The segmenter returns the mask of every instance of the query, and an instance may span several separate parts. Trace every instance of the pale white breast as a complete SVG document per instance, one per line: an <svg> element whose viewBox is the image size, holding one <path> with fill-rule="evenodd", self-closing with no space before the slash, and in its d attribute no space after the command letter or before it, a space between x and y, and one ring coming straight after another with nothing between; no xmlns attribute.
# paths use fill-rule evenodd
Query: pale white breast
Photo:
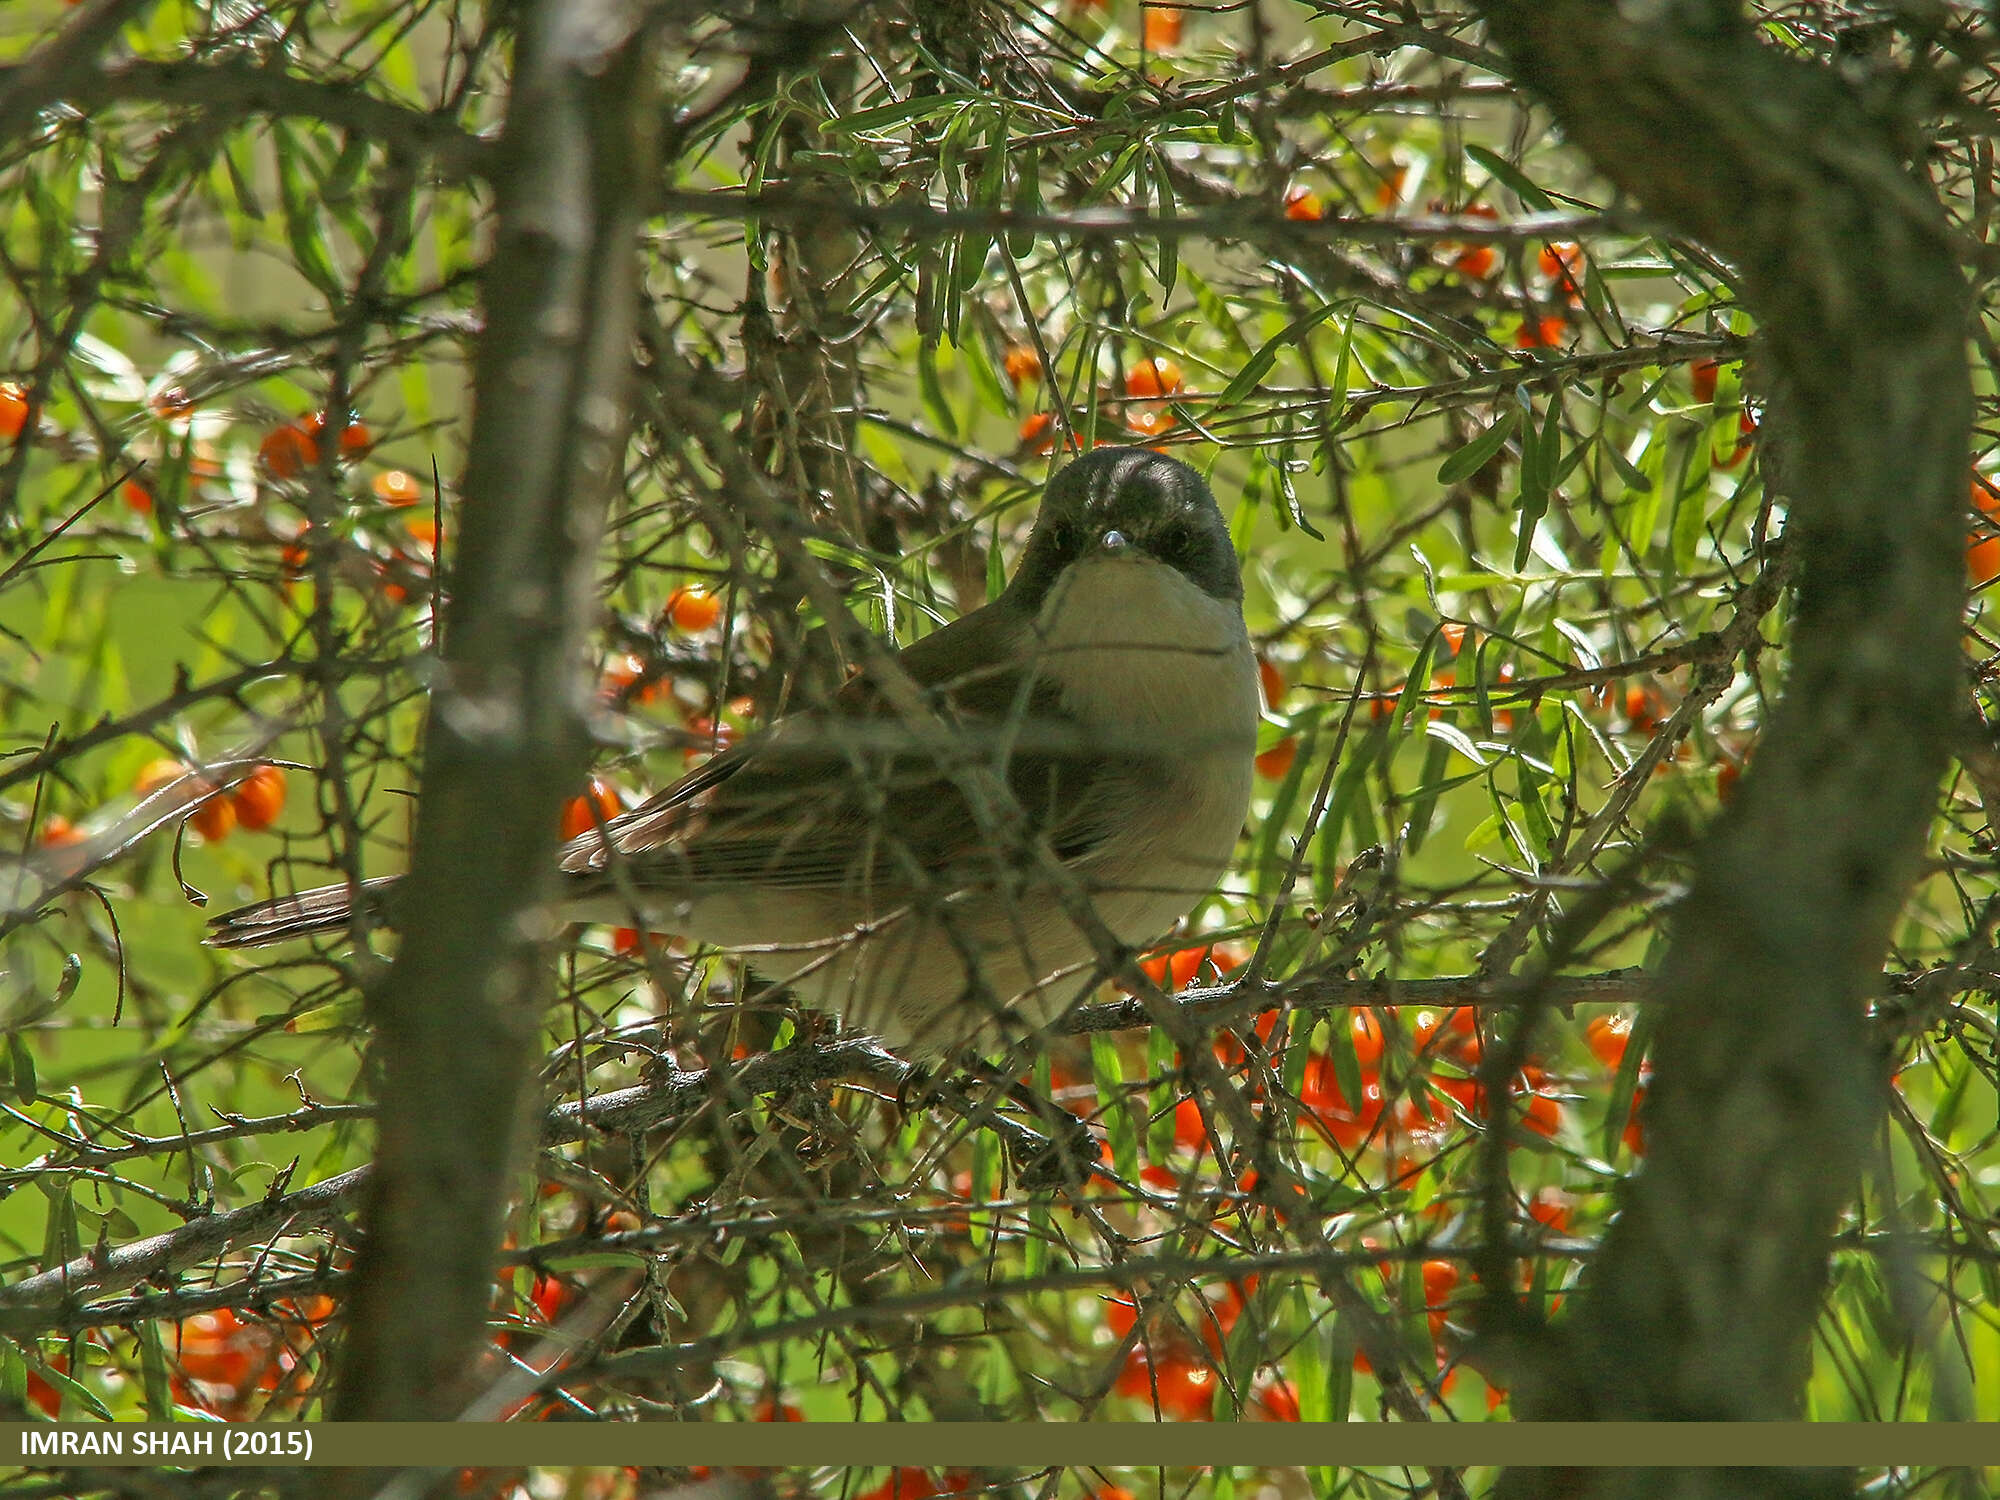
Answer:
<svg viewBox="0 0 2000 1500"><path fill-rule="evenodd" d="M1106 744L1168 752L1166 786L1132 798L1116 833L1072 866L1101 920L1122 942L1137 946L1160 936L1212 889L1227 868L1249 806L1258 705L1256 666L1239 608L1209 597L1168 566L1137 553L1079 562L1062 577L1035 624L1040 675L1058 688L1064 708ZM932 1057L971 1041L996 1040L1002 1010L1028 1026L1041 1025L1066 1006L1089 979L1096 949L1047 884L1030 880L1013 893L964 892L951 899L950 935L938 921L904 911L857 930L855 908L839 898L767 891L702 894L658 917L662 926L723 947L747 948L763 977L909 1056ZM967 947L979 955L976 984L961 953Z"/></svg>

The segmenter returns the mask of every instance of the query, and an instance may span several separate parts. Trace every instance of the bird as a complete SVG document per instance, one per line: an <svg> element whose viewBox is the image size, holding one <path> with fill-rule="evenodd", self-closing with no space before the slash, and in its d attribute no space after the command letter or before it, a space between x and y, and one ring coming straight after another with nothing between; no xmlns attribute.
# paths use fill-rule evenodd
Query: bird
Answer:
<svg viewBox="0 0 2000 1500"><path fill-rule="evenodd" d="M891 708L869 674L854 676L826 703L794 712L710 759L646 801L569 840L559 851L558 910L565 919L642 927L745 953L755 975L917 1064L984 1050L1044 1027L1100 979L1105 933L1132 951L1160 938L1215 889L1230 862L1250 806L1259 704L1258 668L1245 623L1240 559L1209 484L1188 464L1146 448L1098 447L1053 474L1015 573L993 600L892 654L934 712L928 732ZM349 928L355 889L343 883L265 901L212 918L209 944L236 949ZM395 925L400 876L359 885L371 919ZM1014 808L982 793L1004 784ZM1079 892L1097 920L1078 916Z"/></svg>

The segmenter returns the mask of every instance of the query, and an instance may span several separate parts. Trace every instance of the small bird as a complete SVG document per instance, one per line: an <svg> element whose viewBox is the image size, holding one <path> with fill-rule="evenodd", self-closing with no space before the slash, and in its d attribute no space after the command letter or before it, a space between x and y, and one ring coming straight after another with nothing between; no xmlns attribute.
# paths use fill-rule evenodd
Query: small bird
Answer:
<svg viewBox="0 0 2000 1500"><path fill-rule="evenodd" d="M567 919L639 926L746 953L760 976L916 1062L994 1044L1007 1027L1042 1027L1091 987L1101 953L1062 889L1082 890L1109 933L1132 948L1159 937L1212 890L1227 867L1248 810L1259 708L1258 675L1242 612L1241 570L1226 524L1205 481L1185 464L1145 449L1101 448L1070 463L1052 479L1017 572L996 599L895 654L938 715L927 734L890 709L866 675L852 680L826 705L794 713L710 760L642 804L569 841L560 851L560 913ZM335 884L215 917L209 943L246 948L349 925L351 888ZM397 876L359 887L373 918L396 922ZM1021 817L980 797L976 766L1004 780ZM1023 835L1046 841L1042 858L1024 857Z"/></svg>

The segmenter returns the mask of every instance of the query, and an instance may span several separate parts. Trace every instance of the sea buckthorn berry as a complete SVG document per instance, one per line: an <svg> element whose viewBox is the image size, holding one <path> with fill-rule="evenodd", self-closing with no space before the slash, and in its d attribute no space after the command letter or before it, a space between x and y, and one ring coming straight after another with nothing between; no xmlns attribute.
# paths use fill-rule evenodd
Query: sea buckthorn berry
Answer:
<svg viewBox="0 0 2000 1500"><path fill-rule="evenodd" d="M319 450L313 433L303 423L294 422L283 424L269 431L259 445L258 456L266 471L279 480L296 478L318 462Z"/></svg>
<svg viewBox="0 0 2000 1500"><path fill-rule="evenodd" d="M237 822L237 814L233 803L226 796L212 792L196 806L188 820L197 832L208 842L219 842L233 830Z"/></svg>
<svg viewBox="0 0 2000 1500"><path fill-rule="evenodd" d="M370 487L378 500L387 505L399 507L414 505L423 498L424 490L419 480L409 472L401 469L389 469L375 474Z"/></svg>
<svg viewBox="0 0 2000 1500"><path fill-rule="evenodd" d="M1699 359L1690 366L1690 380L1694 402L1709 403L1713 401L1721 366L1719 361L1712 359Z"/></svg>
<svg viewBox="0 0 2000 1500"><path fill-rule="evenodd" d="M1266 708L1275 710L1281 703L1288 690L1288 684L1282 671L1267 658L1258 657L1259 680Z"/></svg>
<svg viewBox="0 0 2000 1500"><path fill-rule="evenodd" d="M720 620L723 610L722 600L717 596L693 587L679 587L671 592L664 613L674 627L685 632L696 633L711 628Z"/></svg>
<svg viewBox="0 0 2000 1500"><path fill-rule="evenodd" d="M1452 263L1454 269L1468 278L1482 280L1492 275L1497 266L1497 254L1490 245L1473 245L1465 248L1456 255Z"/></svg>
<svg viewBox="0 0 2000 1500"><path fill-rule="evenodd" d="M1019 429L1018 435L1021 446L1032 453L1043 455L1051 453L1056 439L1053 416L1048 412L1033 413L1024 420Z"/></svg>
<svg viewBox="0 0 2000 1500"><path fill-rule="evenodd" d="M266 765L258 769L233 788L230 797L238 824L247 830L258 831L269 827L281 813L287 798L287 780L285 771L278 766Z"/></svg>
<svg viewBox="0 0 2000 1500"><path fill-rule="evenodd" d="M0 382L0 439L13 440L18 438L26 423L28 411L28 403L24 389L16 382Z"/></svg>
<svg viewBox="0 0 2000 1500"><path fill-rule="evenodd" d="M1294 221L1316 221L1324 218L1324 204L1319 195L1302 184L1294 184L1286 190L1283 200L1285 216Z"/></svg>
<svg viewBox="0 0 2000 1500"><path fill-rule="evenodd" d="M618 791L597 777L589 780L585 794L570 800L563 809L561 829L564 840L573 839L596 827L600 820L606 822L617 816L623 805Z"/></svg>
<svg viewBox="0 0 2000 1500"><path fill-rule="evenodd" d="M154 498L150 491L137 480L127 480L121 485L120 496L127 508L135 514L143 515L150 514L154 508Z"/></svg>
<svg viewBox="0 0 2000 1500"><path fill-rule="evenodd" d="M1171 8L1162 5L1142 4L1142 25L1145 48L1154 52L1171 51L1181 44L1184 22L1184 11L1177 5Z"/></svg>
<svg viewBox="0 0 2000 1500"><path fill-rule="evenodd" d="M1539 318L1525 319L1518 326L1514 341L1517 349L1558 348L1566 341L1569 332L1566 320L1558 315L1547 315Z"/></svg>
<svg viewBox="0 0 2000 1500"><path fill-rule="evenodd" d="M1128 371L1125 382L1126 394L1131 397L1157 399L1179 392L1183 388L1184 376L1180 365L1170 357L1152 356L1141 360Z"/></svg>
<svg viewBox="0 0 2000 1500"><path fill-rule="evenodd" d="M50 813L43 820L36 837L37 843L46 848L56 848L74 845L83 841L86 836L70 819L59 813Z"/></svg>
<svg viewBox="0 0 2000 1500"><path fill-rule="evenodd" d="M1017 390L1027 384L1040 380L1042 372L1039 358L1035 350L1025 345L1014 345L1007 349L1003 358L1003 371Z"/></svg>
<svg viewBox="0 0 2000 1500"><path fill-rule="evenodd" d="M1630 1041L1632 1018L1621 1014L1593 1016L1585 1025L1586 1043L1592 1052L1605 1067L1615 1070L1620 1066Z"/></svg>
<svg viewBox="0 0 2000 1500"><path fill-rule="evenodd" d="M1297 756L1298 746L1297 736L1288 736L1255 757L1254 765L1258 775L1270 780L1281 780L1289 774Z"/></svg>

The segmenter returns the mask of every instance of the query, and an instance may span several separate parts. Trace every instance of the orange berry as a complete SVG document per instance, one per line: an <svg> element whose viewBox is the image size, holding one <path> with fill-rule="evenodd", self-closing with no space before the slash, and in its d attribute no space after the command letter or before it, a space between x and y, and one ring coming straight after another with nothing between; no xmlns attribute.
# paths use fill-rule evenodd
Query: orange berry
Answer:
<svg viewBox="0 0 2000 1500"><path fill-rule="evenodd" d="M51 813L43 819L36 842L43 847L53 848L69 846L82 842L86 836L70 819L59 813Z"/></svg>
<svg viewBox="0 0 2000 1500"><path fill-rule="evenodd" d="M1143 1347L1132 1349L1114 1387L1119 1392L1157 1405L1158 1414L1172 1420L1210 1420L1217 1383L1216 1371L1191 1353L1177 1351L1165 1353L1156 1361L1149 1360Z"/></svg>
<svg viewBox="0 0 2000 1500"><path fill-rule="evenodd" d="M605 667L600 684L600 697L610 703L625 702L648 703L659 700L668 692L668 685L664 679L656 679L635 690L634 685L640 682L646 671L646 663L638 656L627 653L613 658Z"/></svg>
<svg viewBox="0 0 2000 1500"><path fill-rule="evenodd" d="M136 514L150 514L154 508L154 498L147 488L136 480L128 480L121 486L120 495L127 508Z"/></svg>
<svg viewBox="0 0 2000 1500"><path fill-rule="evenodd" d="M1054 420L1052 415L1044 412L1032 414L1024 420L1019 429L1018 435L1021 446L1036 454L1046 455L1052 451L1055 443Z"/></svg>
<svg viewBox="0 0 2000 1500"><path fill-rule="evenodd" d="M1757 420L1747 408L1739 412L1738 437L1736 445L1728 457L1717 462L1716 467L1726 470L1734 468L1741 464L1751 451L1758 428Z"/></svg>
<svg viewBox="0 0 2000 1500"><path fill-rule="evenodd" d="M1621 1143L1635 1155L1643 1155L1645 1151L1645 1134L1642 1116L1642 1106L1647 1090L1646 1084L1642 1082L1633 1088L1627 1122L1621 1134Z"/></svg>
<svg viewBox="0 0 2000 1500"><path fill-rule="evenodd" d="M1716 790L1718 801L1725 805L1732 802L1744 768L1742 761L1732 757L1725 757L1718 766L1716 776ZM1996 539L1996 545L2000 545L2000 539Z"/></svg>
<svg viewBox="0 0 2000 1500"><path fill-rule="evenodd" d="M1181 43L1184 19L1184 10L1142 3L1144 45L1147 50L1157 52L1171 51Z"/></svg>
<svg viewBox="0 0 2000 1500"><path fill-rule="evenodd" d="M1565 319L1558 315L1549 315L1534 319L1524 319L1518 326L1514 342L1517 348L1526 349L1558 347L1565 342L1568 334L1568 326Z"/></svg>
<svg viewBox="0 0 2000 1500"><path fill-rule="evenodd" d="M402 469L389 469L377 473L372 480L371 487L376 497L384 504L400 507L414 505L423 498L424 490L416 476Z"/></svg>
<svg viewBox="0 0 2000 1500"><path fill-rule="evenodd" d="M1537 1090L1528 1095L1522 1123L1529 1130L1546 1137L1554 1137L1560 1130L1562 1114L1560 1101L1554 1095Z"/></svg>
<svg viewBox="0 0 2000 1500"><path fill-rule="evenodd" d="M1172 430L1178 424L1171 412L1145 408L1126 412L1126 425L1134 432L1148 438L1160 436Z"/></svg>
<svg viewBox="0 0 2000 1500"><path fill-rule="evenodd" d="M1585 1031L1587 1044L1592 1052L1606 1068L1615 1070L1619 1067L1629 1044L1633 1019L1621 1014L1593 1016L1586 1024Z"/></svg>
<svg viewBox="0 0 2000 1500"><path fill-rule="evenodd" d="M287 797L287 780L285 770L276 766L262 766L233 788L231 795L236 821L246 830L259 831L269 827L281 813Z"/></svg>
<svg viewBox="0 0 2000 1500"><path fill-rule="evenodd" d="M1209 947L1203 946L1155 953L1140 960L1139 966L1157 986L1163 989L1177 990L1185 987L1195 978L1211 951Z"/></svg>
<svg viewBox="0 0 2000 1500"><path fill-rule="evenodd" d="M721 724L706 716L697 716L687 720L686 729L690 742L684 752L684 760L691 765L729 748L735 737L735 732L726 724Z"/></svg>
<svg viewBox="0 0 2000 1500"><path fill-rule="evenodd" d="M1253 1388L1250 1415L1255 1419L1283 1422L1299 1422L1301 1418L1299 1399L1292 1384L1281 1377L1273 1377Z"/></svg>
<svg viewBox="0 0 2000 1500"><path fill-rule="evenodd" d="M1174 1117L1176 1145L1198 1152L1204 1152L1209 1145L1207 1132L1199 1106L1193 1098L1180 1100L1176 1105Z"/></svg>
<svg viewBox="0 0 2000 1500"><path fill-rule="evenodd" d="M260 1352L262 1330L243 1324L232 1310L224 1308L193 1315L180 1323L174 1340L178 1365L187 1377L217 1385L239 1387L247 1382L254 1357Z"/></svg>
<svg viewBox="0 0 2000 1500"><path fill-rule="evenodd" d="M1168 357L1154 356L1142 360L1128 371L1125 382L1127 396L1150 399L1166 397L1180 391L1183 385L1183 371L1176 361Z"/></svg>
<svg viewBox="0 0 2000 1500"><path fill-rule="evenodd" d="M1538 254L1538 266L1544 276L1550 278L1558 289L1573 298L1580 296L1577 275L1582 259L1581 247L1573 243L1556 243L1543 246Z"/></svg>
<svg viewBox="0 0 2000 1500"><path fill-rule="evenodd" d="M237 814L233 803L225 796L212 792L195 807L188 820L198 833L208 842L218 842L227 836L236 826Z"/></svg>
<svg viewBox="0 0 2000 1500"><path fill-rule="evenodd" d="M317 443L308 425L294 422L281 425L268 432L260 444L258 452L264 467L274 478L289 479L297 477L318 462L319 452Z"/></svg>
<svg viewBox="0 0 2000 1500"><path fill-rule="evenodd" d="M614 954L620 957L633 955L642 952L642 938L637 928L619 927L614 929L612 936L612 947Z"/></svg>
<svg viewBox="0 0 2000 1500"><path fill-rule="evenodd" d="M143 797L180 778L189 768L180 761L163 757L148 762L135 777L134 790L137 795Z"/></svg>
<svg viewBox="0 0 2000 1500"><path fill-rule="evenodd" d="M358 420L351 420L340 432L338 443L340 454L345 458L358 458L373 446L374 440L370 429Z"/></svg>
<svg viewBox="0 0 2000 1500"><path fill-rule="evenodd" d="M1458 655L1464 644L1468 633L1466 625L1455 622L1446 622L1440 628L1440 633L1448 654L1454 657Z"/></svg>
<svg viewBox="0 0 2000 1500"><path fill-rule="evenodd" d="M1373 1012L1365 1007L1354 1007L1348 1012L1348 1028L1357 1059L1364 1071L1373 1068L1379 1061L1384 1050L1384 1037L1381 1024Z"/></svg>
<svg viewBox="0 0 2000 1500"><path fill-rule="evenodd" d="M1435 1312L1442 1308L1461 1279L1459 1268L1453 1262L1438 1259L1422 1262L1421 1275L1427 1310Z"/></svg>
<svg viewBox="0 0 2000 1500"><path fill-rule="evenodd" d="M1498 258L1494 249L1488 245L1473 245L1465 248L1453 259L1453 269L1470 278L1483 280L1492 275L1497 266Z"/></svg>
<svg viewBox="0 0 2000 1500"><path fill-rule="evenodd" d="M1413 1029L1413 1040L1418 1054L1462 1060L1467 1052L1477 1052L1478 1037L1476 1013L1472 1007L1458 1007L1443 1011L1423 1009L1417 1012Z"/></svg>
<svg viewBox="0 0 2000 1500"><path fill-rule="evenodd" d="M1401 204L1411 183L1411 168L1407 165L1397 165L1390 168L1376 190L1375 199L1377 207L1383 211L1392 210Z"/></svg>
<svg viewBox="0 0 2000 1500"><path fill-rule="evenodd" d="M1555 1234L1562 1235L1570 1231L1572 1219L1572 1201L1570 1195L1557 1187L1546 1187L1538 1191L1528 1206L1530 1216Z"/></svg>
<svg viewBox="0 0 2000 1500"><path fill-rule="evenodd" d="M678 587L670 594L664 612L674 627L685 632L694 633L710 629L720 620L723 610L722 600L717 596L692 587Z"/></svg>
<svg viewBox="0 0 2000 1500"><path fill-rule="evenodd" d="M592 776L584 795L571 799L563 809L561 830L564 840L571 840L597 827L599 821L607 822L617 816L623 805L617 790L600 779Z"/></svg>
<svg viewBox="0 0 2000 1500"><path fill-rule="evenodd" d="M1662 695L1653 687L1643 684L1634 684L1625 689L1624 708L1629 727L1634 733L1650 735L1655 729L1666 712L1666 706Z"/></svg>
<svg viewBox="0 0 2000 1500"><path fill-rule="evenodd" d="M1994 482L1985 475L1975 471L1971 479L1969 499L1973 508L1989 516L2000 515L2000 489L1996 489Z"/></svg>
<svg viewBox="0 0 2000 1500"><path fill-rule="evenodd" d="M1288 685L1282 671L1267 658L1258 657L1259 680L1266 708L1276 710L1288 691Z"/></svg>
<svg viewBox="0 0 2000 1500"><path fill-rule="evenodd" d="M1690 378L1693 398L1698 403L1708 403L1713 401L1720 368L1720 361L1705 358L1695 361L1690 367Z"/></svg>
<svg viewBox="0 0 2000 1500"><path fill-rule="evenodd" d="M28 410L28 402L23 388L16 382L0 382L0 439L15 440L26 425Z"/></svg>
<svg viewBox="0 0 2000 1500"><path fill-rule="evenodd" d="M1039 358L1035 350L1025 345L1014 345L1007 349L1003 358L1003 371L1017 390L1029 383L1040 380L1042 371Z"/></svg>
<svg viewBox="0 0 2000 1500"><path fill-rule="evenodd" d="M1299 1093L1300 1099L1320 1126L1343 1148L1351 1150L1361 1145L1371 1136L1386 1106L1379 1081L1374 1074L1366 1071L1362 1074L1362 1098L1358 1106L1350 1103L1343 1092L1331 1059L1320 1053L1308 1058Z"/></svg>
<svg viewBox="0 0 2000 1500"><path fill-rule="evenodd" d="M427 516L411 516L405 523L408 534L423 548L434 553L436 549L438 531L435 518Z"/></svg>
<svg viewBox="0 0 2000 1500"><path fill-rule="evenodd" d="M1515 715L1513 709L1506 707L1495 707L1492 714L1495 731L1502 733L1511 732L1515 725ZM1516 676L1515 667L1510 663L1502 663L1497 674L1497 684L1503 688L1512 684Z"/></svg>
<svg viewBox="0 0 2000 1500"><path fill-rule="evenodd" d="M1288 736L1255 757L1255 769L1258 775L1270 780L1281 780L1289 774L1297 755L1298 745L1296 736Z"/></svg>
<svg viewBox="0 0 2000 1500"><path fill-rule="evenodd" d="M1321 197L1303 184L1294 184L1286 190L1283 198L1285 218L1296 221L1316 221L1324 218L1324 206Z"/></svg>
<svg viewBox="0 0 2000 1500"><path fill-rule="evenodd" d="M568 1303L574 1299L572 1289L557 1278L544 1273L537 1273L529 1294L529 1299L545 1323L554 1323Z"/></svg>
<svg viewBox="0 0 2000 1500"><path fill-rule="evenodd" d="M792 1403L780 1401L767 1395L753 1409L752 1420L756 1422L801 1422L805 1419L800 1409Z"/></svg>

